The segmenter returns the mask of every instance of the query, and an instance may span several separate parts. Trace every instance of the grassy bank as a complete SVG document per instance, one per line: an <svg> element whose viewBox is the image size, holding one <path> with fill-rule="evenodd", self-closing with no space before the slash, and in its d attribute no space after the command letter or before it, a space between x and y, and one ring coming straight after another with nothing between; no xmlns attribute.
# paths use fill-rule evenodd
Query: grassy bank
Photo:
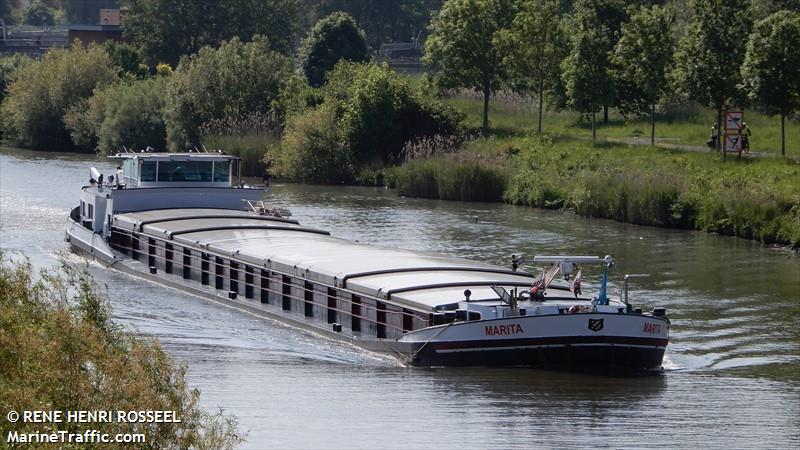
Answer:
<svg viewBox="0 0 800 450"><path fill-rule="evenodd" d="M716 121L715 112L708 109L684 106L672 108L657 115L656 130L657 142L698 146L704 147L710 134L712 124ZM511 95L497 99L490 104L490 120L492 128L501 135L521 135L536 129L536 110L533 100ZM745 109L745 118L752 133L750 141L752 151L780 154L780 117L766 115ZM571 111L554 112L546 110L543 116L543 132L575 138L591 139L591 123L579 114ZM601 115L598 116L597 132L598 138L632 138L640 134L642 140L649 143L650 123L648 118L625 118L611 110L608 124L602 123ZM464 96L446 98L445 103L467 114L467 125L474 128L480 127L483 107L481 99ZM786 119L786 156L800 157L800 121Z"/></svg>
<svg viewBox="0 0 800 450"><path fill-rule="evenodd" d="M55 271L42 272L37 280L32 277L32 267L25 261L13 261L0 251L0 409L7 411L56 410L67 411L82 410L97 411L172 410L182 422L174 424L112 423L52 423L44 424L3 421L0 430L5 439L11 432L26 433L67 431L78 434L93 430L113 435L119 433L144 433L147 442L135 446L142 449L181 448L231 448L243 440L237 433L234 419L219 414L211 415L198 406L199 391L189 388L185 376L185 369L177 365L154 340L138 338L124 332L111 322L108 301L86 273L67 266ZM103 448L130 448L131 444L108 443ZM63 448L83 448L87 445L70 444Z"/></svg>
<svg viewBox="0 0 800 450"><path fill-rule="evenodd" d="M734 159L724 163L718 156L616 144L604 144L594 148L586 141L547 137L513 137L502 139L479 139L468 144L461 154L441 156L437 159L413 161L396 170L398 187L402 195L463 200L492 200L497 198L498 189L504 188L502 199L513 204L554 209L567 208L583 216L606 218L637 224L700 230L800 248L800 163L776 159ZM442 189L442 185L464 173L497 174L463 181L470 189Z"/></svg>

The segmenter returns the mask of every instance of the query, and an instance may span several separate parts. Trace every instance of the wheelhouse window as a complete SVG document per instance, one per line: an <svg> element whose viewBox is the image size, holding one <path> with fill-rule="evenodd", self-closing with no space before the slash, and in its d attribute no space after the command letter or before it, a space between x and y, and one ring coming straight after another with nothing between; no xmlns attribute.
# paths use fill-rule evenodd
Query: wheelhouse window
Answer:
<svg viewBox="0 0 800 450"><path fill-rule="evenodd" d="M140 177L140 181L145 182L156 182L156 171L157 163L154 161L142 161L141 166Z"/></svg>
<svg viewBox="0 0 800 450"><path fill-rule="evenodd" d="M230 161L217 161L213 163L213 182L228 182L230 179Z"/></svg>
<svg viewBox="0 0 800 450"><path fill-rule="evenodd" d="M158 175L157 180L160 182L207 182L212 181L213 163L209 161L160 161L158 164Z"/></svg>

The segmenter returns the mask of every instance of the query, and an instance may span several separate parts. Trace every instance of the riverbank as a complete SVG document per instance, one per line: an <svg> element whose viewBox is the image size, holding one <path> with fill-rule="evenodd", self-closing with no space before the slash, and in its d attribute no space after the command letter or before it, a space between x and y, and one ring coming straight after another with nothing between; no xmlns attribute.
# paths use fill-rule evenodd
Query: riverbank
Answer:
<svg viewBox="0 0 800 450"><path fill-rule="evenodd" d="M35 279L31 264L19 254L10 255L0 250L0 386L0 408L4 411L172 411L181 422L168 424L107 421L92 422L34 423L26 420L4 421L0 427L2 435L67 431L83 437L90 433L139 435L136 448L231 448L244 440L236 429L236 419L221 413L211 414L199 407L199 392L189 387L185 377L186 371L165 352L157 341L136 337L112 322L109 301L86 271L62 263L61 268L42 271ZM131 444L109 443L107 448L129 448Z"/></svg>
<svg viewBox="0 0 800 450"><path fill-rule="evenodd" d="M536 136L472 141L459 155L443 155L430 162L413 161L394 170L396 186L402 195L438 198L430 187L456 176L468 164L473 172L496 172L500 166L508 178L495 184L504 186L502 198L508 203L548 209L571 209L581 216L606 218L642 225L699 230L800 248L800 163L772 158L732 158L725 162L716 154L702 154L655 148L608 143L593 147L588 142L572 139ZM422 169L436 167L436 171Z"/></svg>

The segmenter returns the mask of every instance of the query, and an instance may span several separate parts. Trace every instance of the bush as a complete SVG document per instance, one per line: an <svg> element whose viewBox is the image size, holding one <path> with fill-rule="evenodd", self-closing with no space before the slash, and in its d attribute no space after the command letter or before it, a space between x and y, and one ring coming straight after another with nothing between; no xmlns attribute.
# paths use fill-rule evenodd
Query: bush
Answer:
<svg viewBox="0 0 800 450"><path fill-rule="evenodd" d="M24 22L26 25L39 26L51 26L55 25L55 16L52 10L49 8L42 1L38 1L31 4L24 12Z"/></svg>
<svg viewBox="0 0 800 450"><path fill-rule="evenodd" d="M105 97L103 119L97 131L98 141L98 150L103 153L109 153L120 151L124 146L130 149L143 149L149 146L162 150L166 148L166 131L163 114L165 94L168 80L164 78L159 77L113 86L102 93Z"/></svg>
<svg viewBox="0 0 800 450"><path fill-rule="evenodd" d="M176 364L157 342L125 333L110 320L111 312L108 300L87 273L64 264L61 269L42 272L38 280L34 280L32 266L27 262L14 262L0 252L0 395L0 409L21 411L47 408L57 410L173 410L182 422L170 425L125 423L85 423L51 424L53 433L62 430L80 434L92 429L105 433L145 433L148 441L137 448L231 448L244 439L236 430L236 420L221 413L209 414L198 404L199 392L191 388L186 379L186 369ZM12 432L22 433L42 432L38 424L3 421L0 430L5 437ZM129 448L130 444L111 444L107 448Z"/></svg>
<svg viewBox="0 0 800 450"><path fill-rule="evenodd" d="M275 175L301 181L311 181L325 183L334 183L349 182L353 180L355 171L355 163L350 149L342 144L342 140L333 109L327 103L291 118L280 146L268 149L266 160L274 166Z"/></svg>
<svg viewBox="0 0 800 450"><path fill-rule="evenodd" d="M183 150L187 143L200 144L200 129L203 124L212 120L243 117L248 114L269 112L274 99L292 72L292 63L288 58L271 50L265 38L257 37L252 42L244 43L237 38L222 43L219 48L204 47L198 54L182 58L172 77L167 93L167 106L165 111L167 127L168 143L172 150Z"/></svg>
<svg viewBox="0 0 800 450"><path fill-rule="evenodd" d="M129 44L108 40L103 45L104 49L114 65L118 67L120 76L128 76L136 78L144 78L148 76L148 67L144 64L144 60L137 48Z"/></svg>
<svg viewBox="0 0 800 450"><path fill-rule="evenodd" d="M261 177L264 173L266 166L264 159L266 155L267 149L278 144L278 139L271 135L211 135L203 137L203 144L209 151L222 150L224 153L237 156L241 158L241 168L243 176L252 177Z"/></svg>
<svg viewBox="0 0 800 450"><path fill-rule="evenodd" d="M452 135L459 131L460 116L437 101L423 97L412 90L407 81L398 76L388 65L346 63L341 61L329 75L324 91L324 101L332 105L342 132L343 143L350 148L359 164L389 164L399 161L405 143L423 136Z"/></svg>
<svg viewBox="0 0 800 450"><path fill-rule="evenodd" d="M369 58L367 45L364 33L349 14L341 12L335 12L321 19L316 23L303 43L300 52L302 70L311 86L318 87L324 83L326 74L341 60L356 62L366 62Z"/></svg>
<svg viewBox="0 0 800 450"><path fill-rule="evenodd" d="M28 64L18 71L8 89L8 93L2 104L3 125L5 132L4 137L19 145L52 150L69 150L74 148L64 121L64 116L68 109L83 99L90 97L95 89L111 85L117 78L116 69L102 48L92 44L85 48L78 42L68 49L53 49L46 54L41 61Z"/></svg>

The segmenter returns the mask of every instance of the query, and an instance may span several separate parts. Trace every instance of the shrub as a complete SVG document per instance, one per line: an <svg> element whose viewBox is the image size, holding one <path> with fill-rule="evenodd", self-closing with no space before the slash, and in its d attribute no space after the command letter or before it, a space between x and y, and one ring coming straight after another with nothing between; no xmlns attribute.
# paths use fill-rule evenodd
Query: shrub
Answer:
<svg viewBox="0 0 800 450"><path fill-rule="evenodd" d="M98 141L98 150L103 153L109 153L119 151L124 146L130 149L145 149L148 145L160 150L166 148L166 131L163 114L165 92L168 80L158 77L114 86L102 92L105 97L103 119L97 131Z"/></svg>
<svg viewBox="0 0 800 450"><path fill-rule="evenodd" d="M369 57L365 35L350 15L342 12L335 12L321 19L316 23L303 43L300 52L302 70L311 86L318 87L324 83L326 74L341 60L360 62L368 61Z"/></svg>
<svg viewBox="0 0 800 450"><path fill-rule="evenodd" d="M47 5L40 1L36 1L27 8L24 13L24 22L26 25L41 26L51 26L55 25L55 16L52 10Z"/></svg>
<svg viewBox="0 0 800 450"><path fill-rule="evenodd" d="M103 46L111 61L114 65L118 67L120 76L129 76L137 78L145 78L148 74L148 67L144 64L144 60L137 48L129 44L109 40L104 43Z"/></svg>
<svg viewBox="0 0 800 450"><path fill-rule="evenodd" d="M87 273L64 264L61 269L41 272L38 279L34 279L32 267L27 261L14 262L0 252L0 395L0 406L5 410L33 410L45 406L57 410L172 410L182 422L169 425L126 423L70 423L68 431L80 434L91 429L110 434L123 433L145 433L148 441L139 448L231 448L244 439L237 431L235 418L208 413L198 404L199 392L188 385L185 367L177 365L155 340L143 339L127 333L110 321L111 312L108 300ZM25 433L40 432L36 424L3 421L0 430L5 437L12 432ZM129 448L130 444L110 444L108 448ZM52 431L65 430L60 424L52 424Z"/></svg>
<svg viewBox="0 0 800 450"><path fill-rule="evenodd" d="M460 116L436 100L423 98L412 90L407 82L396 74L388 65L346 63L341 61L329 75L324 91L324 101L332 105L342 132L343 143L350 148L359 164L386 164L399 161L404 143L424 136L451 135L459 131Z"/></svg>
<svg viewBox="0 0 800 450"><path fill-rule="evenodd" d="M280 146L268 149L266 159L269 164L274 164L276 175L302 181L312 181L324 183L332 183L349 182L353 180L355 171L355 162L350 149L343 144L333 109L327 103L291 118Z"/></svg>
<svg viewBox="0 0 800 450"><path fill-rule="evenodd" d="M8 93L2 104L3 124L6 138L19 145L36 148L59 149L63 150L74 148L64 121L64 116L68 109L83 99L90 97L96 88L102 88L111 84L117 79L117 73L108 56L101 47L90 45L85 48L78 42L68 49L55 49L48 52L41 61L31 63L20 69L8 89Z"/></svg>
<svg viewBox="0 0 800 450"><path fill-rule="evenodd" d="M236 118L257 112L265 113L270 110L272 102L291 73L292 63L288 58L271 50L265 38L257 37L251 42L245 44L237 38L222 43L219 48L204 47L199 53L182 59L171 79L167 93L167 106L165 110L167 127L168 143L172 150L183 149L187 143L200 144L200 127L208 121L231 117Z"/></svg>

